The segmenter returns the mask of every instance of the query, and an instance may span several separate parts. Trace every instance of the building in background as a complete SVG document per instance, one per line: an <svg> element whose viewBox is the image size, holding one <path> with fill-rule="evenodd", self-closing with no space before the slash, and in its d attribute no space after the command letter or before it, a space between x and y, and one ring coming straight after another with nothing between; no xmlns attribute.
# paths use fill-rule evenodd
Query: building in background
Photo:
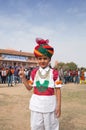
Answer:
<svg viewBox="0 0 86 130"><path fill-rule="evenodd" d="M37 66L37 61L33 53L24 52L20 50L20 51L9 49L0 49L0 66L4 65L5 66L16 66L14 65L20 66L24 66L26 68L30 67L34 67Z"/></svg>

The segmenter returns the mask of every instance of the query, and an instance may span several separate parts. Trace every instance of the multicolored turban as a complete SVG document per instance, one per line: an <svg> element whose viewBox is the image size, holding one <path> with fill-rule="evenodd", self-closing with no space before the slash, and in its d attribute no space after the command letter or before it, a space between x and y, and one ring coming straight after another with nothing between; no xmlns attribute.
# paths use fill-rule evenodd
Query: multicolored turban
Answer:
<svg viewBox="0 0 86 130"><path fill-rule="evenodd" d="M34 55L37 57L46 56L50 58L51 58L54 52L54 48L52 47L48 44L49 42L49 40L39 39L41 38L36 38L36 43L38 44L34 49Z"/></svg>

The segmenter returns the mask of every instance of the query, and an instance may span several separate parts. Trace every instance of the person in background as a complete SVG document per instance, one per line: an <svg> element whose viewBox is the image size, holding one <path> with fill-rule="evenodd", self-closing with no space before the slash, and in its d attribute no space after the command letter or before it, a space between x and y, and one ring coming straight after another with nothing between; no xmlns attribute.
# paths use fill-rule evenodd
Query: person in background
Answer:
<svg viewBox="0 0 86 130"><path fill-rule="evenodd" d="M6 78L7 74L6 69L4 66L1 71L1 83L4 84L6 83Z"/></svg>
<svg viewBox="0 0 86 130"><path fill-rule="evenodd" d="M59 82L59 78L58 71L51 68L50 65L51 58L54 52L54 48L52 47L48 44L49 40L46 40L37 38L36 41L38 45L34 48L34 55L36 56L39 66L31 71L30 79L29 81L25 78L24 71L25 70L21 69L20 74L20 76L24 84L27 89L27 90L31 90L33 87L33 94L31 98L29 107L31 111L31 130L59 130L59 118L61 114L61 85L62 87L60 80Z"/></svg>
<svg viewBox="0 0 86 130"><path fill-rule="evenodd" d="M15 85L18 83L20 83L20 79L19 74L20 69L16 67L14 71L14 81Z"/></svg>
<svg viewBox="0 0 86 130"><path fill-rule="evenodd" d="M13 80L12 73L11 67L9 67L7 73L7 78L8 86L13 86L12 83L12 78Z"/></svg>
<svg viewBox="0 0 86 130"><path fill-rule="evenodd" d="M85 82L86 84L86 68L84 71L84 76Z"/></svg>

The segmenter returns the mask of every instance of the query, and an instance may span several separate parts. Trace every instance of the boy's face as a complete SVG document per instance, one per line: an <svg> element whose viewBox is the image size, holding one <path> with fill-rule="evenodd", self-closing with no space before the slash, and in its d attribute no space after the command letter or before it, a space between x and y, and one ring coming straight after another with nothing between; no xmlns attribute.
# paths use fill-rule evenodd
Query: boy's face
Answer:
<svg viewBox="0 0 86 130"><path fill-rule="evenodd" d="M42 68L46 68L48 66L51 59L48 57L46 56L42 56L37 58L39 66Z"/></svg>

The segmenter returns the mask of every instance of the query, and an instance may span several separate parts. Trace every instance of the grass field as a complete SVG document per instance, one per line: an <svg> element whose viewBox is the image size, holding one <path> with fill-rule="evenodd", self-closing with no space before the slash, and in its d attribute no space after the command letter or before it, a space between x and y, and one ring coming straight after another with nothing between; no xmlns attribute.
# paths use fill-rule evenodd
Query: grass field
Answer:
<svg viewBox="0 0 86 130"><path fill-rule="evenodd" d="M7 85L1 85L0 83L0 130L30 130L30 112L28 108L28 103L32 93L27 91L25 87L21 84L13 87L7 87ZM67 84L62 87L62 111L60 119L60 130L86 130L86 84L79 85L71 84Z"/></svg>
<svg viewBox="0 0 86 130"><path fill-rule="evenodd" d="M60 120L61 124L60 122L60 130L86 130L86 85L79 85L69 84L65 86L62 89L62 114Z"/></svg>

